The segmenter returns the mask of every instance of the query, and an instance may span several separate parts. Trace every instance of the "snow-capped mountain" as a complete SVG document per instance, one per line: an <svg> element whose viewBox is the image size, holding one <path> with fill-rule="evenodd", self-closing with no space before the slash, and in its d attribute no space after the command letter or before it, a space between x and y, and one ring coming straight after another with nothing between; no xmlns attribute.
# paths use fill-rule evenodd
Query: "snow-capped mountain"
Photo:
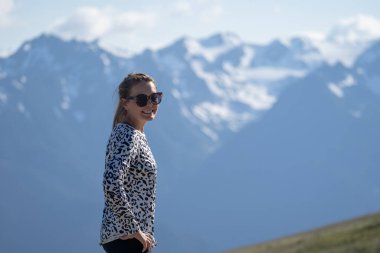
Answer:
<svg viewBox="0 0 380 253"><path fill-rule="evenodd" d="M275 41L266 46L252 45L243 42L235 35L228 33L224 34L218 34L205 39L198 40L190 38L183 38L165 48L155 52L155 58L159 59L160 70L171 73L173 86L171 92L179 102L182 113L191 122L199 127L203 133L216 142L225 131L237 131L247 123L258 118L262 112L268 110L276 102L276 98L290 79L302 77L311 70L321 64L322 60L317 49L299 39L292 39L290 45L285 45L279 41Z"/></svg>
<svg viewBox="0 0 380 253"><path fill-rule="evenodd" d="M193 226L202 220L212 227L214 223L205 221L206 216L195 221L190 217L184 221L183 213L209 210L208 201L194 199L201 189L212 192L220 188L217 178L223 182L223 174L214 178L214 171L219 162L245 172L251 160L264 166L265 158L281 157L282 145L270 150L271 145L277 146L277 142L266 142L266 138L286 133L278 128L284 123L280 120L269 121L273 114L284 120L293 114L295 127L300 114L309 115L317 107L319 98L324 106L316 115L332 110L329 120L338 126L364 121L359 128L370 134L362 140L355 135L351 141L360 141L362 147L366 148L371 138L376 141L376 132L364 122L376 119L376 101L358 87L377 87L378 43L361 55L353 68L327 66L319 49L306 38L294 38L286 42L276 40L266 45L255 45L244 42L231 32L200 39L182 38L157 51L148 50L129 57L118 57L100 48L97 44L77 41L65 41L50 35L42 35L23 44L16 53L0 60L0 169L0 203L3 231L0 241L6 250L16 246L18 252L39 248L40 238L48 238L49 245L64 252L101 252L97 244L102 204L101 181L105 148L117 99L116 86L128 72L146 72L155 78L159 89L165 93L157 119L146 127L147 135L160 168L157 213L159 246L156 252L211 252L217 242L222 247L232 245L226 240L224 244L217 240L224 237L217 233L206 236ZM242 159L240 153L247 140L254 146L255 155ZM193 195L187 195L189 202L181 201L183 188L191 177ZM353 90L357 90L346 105L330 101L344 101ZM296 150L305 161L311 157L301 148ZM261 237L251 237L255 240L266 239L274 235L268 231ZM337 110L344 120L336 122L332 114ZM23 244L18 243L21 232L28 235ZM298 97L285 98L296 87ZM296 131L288 126L289 136L299 137ZM293 229L314 225L305 221ZM236 183L238 192L240 183L233 176L230 184ZM231 196L231 201L236 204L243 199ZM217 214L220 206L216 203L211 210ZM317 221L325 221L338 216L322 217ZM237 153L225 153L228 145ZM310 131L316 131L317 125L309 124ZM368 100L363 100L356 94L364 94ZM214 217L226 217L224 211ZM270 203L272 195L268 194L265 199ZM358 174L349 170L348 177ZM252 177L247 173L247 186ZM328 87L311 89L309 83L317 87ZM279 230L278 235L291 230ZM265 180L274 175L264 174ZM368 162L363 155L360 161ZM243 152L253 147L247 145ZM251 131L254 136L244 135ZM234 230L233 224L227 224Z"/></svg>
<svg viewBox="0 0 380 253"><path fill-rule="evenodd" d="M289 86L280 96L274 107L265 114L260 121L249 124L235 135L233 139L209 157L207 161L192 176L186 175L178 203L180 213L191 209L185 223L180 224L187 229L196 231L215 246L212 252L220 252L227 249L260 242L300 232L341 220L380 210L380 182L380 159L377 152L380 148L380 100L367 86L363 73L338 64L333 66L325 65ZM377 56L366 66L370 69L380 69L378 51L373 48L362 54Z"/></svg>
<svg viewBox="0 0 380 253"><path fill-rule="evenodd" d="M137 68L143 69L163 79L164 89L170 94L169 99L174 99L179 106L181 114L200 129L203 134L208 136L211 142L218 143L220 134L232 131L236 131L247 123L258 118L262 112L270 108L275 102L278 95L289 79L301 77L322 63L318 50L303 40L295 38L287 45L276 40L266 46L245 44L235 34L227 33L214 35L204 39L182 38L167 47L157 51L146 50L141 54L126 59L119 58L103 51L95 44L88 44L87 49L89 56L84 56L81 61L73 61L71 54L66 51L73 47L86 47L74 41L65 43L61 42L51 42L49 47L44 44L57 39L51 36L44 36L30 42L24 43L18 52L4 62L0 75L3 80L12 75L12 71L16 69L22 71L37 62L35 73L48 68L63 73L76 69L76 73L89 73L100 71L104 74L107 83L114 85L117 81L121 69L125 69L124 73ZM57 115L77 96L78 83L88 78L77 75L68 80L61 78L61 106L55 106ZM28 81L24 75L11 80L14 87L22 87L22 83ZM4 87L0 94L0 100L5 104L8 95ZM76 118L80 119L84 116L81 111L75 111ZM97 67L82 71L89 66L93 66L89 62L96 62ZM22 57L23 63L15 69L14 65ZM90 53L95 53L96 60L91 59ZM36 42L41 47L35 47ZM24 108L22 104L17 107Z"/></svg>
<svg viewBox="0 0 380 253"><path fill-rule="evenodd" d="M352 67L355 62L357 57L369 47L372 43L380 38L380 23L376 18L366 15L360 14L355 16L348 18L342 20L331 29L327 34L315 33L309 33L303 36L302 37L317 48L323 56L324 59L331 64L334 64L340 62L349 67Z"/></svg>

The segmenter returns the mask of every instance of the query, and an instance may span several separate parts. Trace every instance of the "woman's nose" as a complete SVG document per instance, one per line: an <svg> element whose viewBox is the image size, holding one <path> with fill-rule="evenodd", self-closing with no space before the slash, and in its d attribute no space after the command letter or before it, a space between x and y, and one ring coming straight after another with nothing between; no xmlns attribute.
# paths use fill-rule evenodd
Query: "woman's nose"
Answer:
<svg viewBox="0 0 380 253"><path fill-rule="evenodd" d="M147 106L153 106L153 103L151 99L148 99Z"/></svg>

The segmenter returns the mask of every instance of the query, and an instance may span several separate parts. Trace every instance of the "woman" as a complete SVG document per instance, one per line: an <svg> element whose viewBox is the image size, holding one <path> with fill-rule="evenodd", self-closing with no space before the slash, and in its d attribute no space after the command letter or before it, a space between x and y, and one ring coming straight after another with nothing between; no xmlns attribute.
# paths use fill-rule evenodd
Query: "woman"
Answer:
<svg viewBox="0 0 380 253"><path fill-rule="evenodd" d="M156 164L144 133L144 125L155 118L160 103L163 96L162 92L158 92L153 79L146 74L138 73L131 73L119 84L119 101L114 118L113 127L108 143L106 152L103 185L105 200L101 230L101 244L107 253L138 253L150 251L156 244L154 237L154 219L156 184Z"/></svg>

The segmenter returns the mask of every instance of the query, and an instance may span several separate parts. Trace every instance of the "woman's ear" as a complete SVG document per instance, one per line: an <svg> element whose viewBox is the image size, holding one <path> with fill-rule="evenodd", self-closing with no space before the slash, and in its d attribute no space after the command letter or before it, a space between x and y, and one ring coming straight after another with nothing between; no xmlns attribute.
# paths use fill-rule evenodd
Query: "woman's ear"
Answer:
<svg viewBox="0 0 380 253"><path fill-rule="evenodd" d="M127 111L128 107L128 100L124 98L121 98L121 103L124 109Z"/></svg>

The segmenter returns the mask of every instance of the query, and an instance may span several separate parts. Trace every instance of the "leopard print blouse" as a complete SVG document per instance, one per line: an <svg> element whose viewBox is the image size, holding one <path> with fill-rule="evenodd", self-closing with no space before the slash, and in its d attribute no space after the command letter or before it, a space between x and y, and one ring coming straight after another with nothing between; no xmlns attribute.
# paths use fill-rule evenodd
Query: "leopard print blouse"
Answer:
<svg viewBox="0 0 380 253"><path fill-rule="evenodd" d="M112 131L107 145L105 161L105 169L103 179L103 188L105 200L101 230L101 236L100 244L104 244L124 236L132 234L139 230L150 235L154 238L154 221L157 167L156 163L144 133L140 132L129 125L124 123L118 123Z"/></svg>

